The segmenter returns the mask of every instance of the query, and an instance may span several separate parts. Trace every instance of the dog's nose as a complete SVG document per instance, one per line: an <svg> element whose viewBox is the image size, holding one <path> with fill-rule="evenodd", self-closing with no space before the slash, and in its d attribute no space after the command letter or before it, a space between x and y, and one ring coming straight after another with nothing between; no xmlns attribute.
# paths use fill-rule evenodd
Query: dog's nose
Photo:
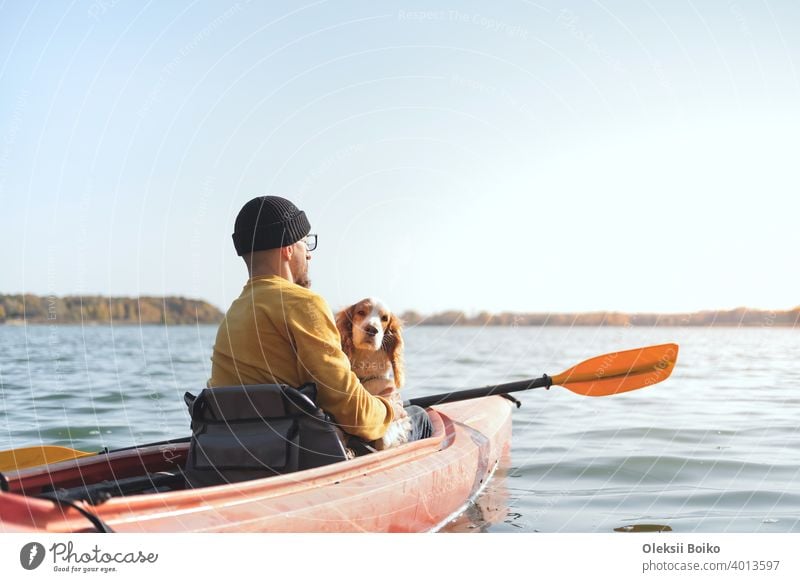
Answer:
<svg viewBox="0 0 800 582"><path fill-rule="evenodd" d="M368 335L373 336L377 335L378 331L377 328L371 325L366 325L368 326L365 326L364 330Z"/></svg>

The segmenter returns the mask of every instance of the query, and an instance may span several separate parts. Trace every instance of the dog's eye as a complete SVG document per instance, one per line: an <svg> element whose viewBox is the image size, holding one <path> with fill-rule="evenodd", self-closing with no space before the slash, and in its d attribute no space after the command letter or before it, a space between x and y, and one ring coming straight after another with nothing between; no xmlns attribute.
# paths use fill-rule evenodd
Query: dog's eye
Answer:
<svg viewBox="0 0 800 582"><path fill-rule="evenodd" d="M388 317L387 315L383 315L381 318L381 319L383 322L387 322L389 318Z"/></svg>
<svg viewBox="0 0 800 582"><path fill-rule="evenodd" d="M363 310L359 310L358 312L357 310L357 315L362 316L362 317L366 315L365 311Z"/></svg>

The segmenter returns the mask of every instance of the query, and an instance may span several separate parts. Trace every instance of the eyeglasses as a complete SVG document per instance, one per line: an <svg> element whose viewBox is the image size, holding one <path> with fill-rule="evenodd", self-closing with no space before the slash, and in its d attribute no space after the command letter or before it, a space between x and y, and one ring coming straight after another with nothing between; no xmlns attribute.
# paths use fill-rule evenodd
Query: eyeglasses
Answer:
<svg viewBox="0 0 800 582"><path fill-rule="evenodd" d="M318 238L316 234L308 234L303 240L309 252L315 250L317 246L317 238Z"/></svg>

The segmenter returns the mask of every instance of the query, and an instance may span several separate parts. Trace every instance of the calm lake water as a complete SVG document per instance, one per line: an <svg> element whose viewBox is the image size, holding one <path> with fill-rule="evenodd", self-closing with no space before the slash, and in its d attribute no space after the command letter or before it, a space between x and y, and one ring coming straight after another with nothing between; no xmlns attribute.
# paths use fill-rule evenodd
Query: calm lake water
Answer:
<svg viewBox="0 0 800 582"><path fill-rule="evenodd" d="M476 504L445 531L534 532L604 532L644 525L668 526L678 532L800 532L800 336L800 330L763 328L468 328L418 327L406 329L407 397L558 373L582 360L611 351L675 341L682 347L673 377L661 384L626 394L603 398L584 398L560 388L517 395L524 405L514 412L514 436L511 454ZM209 374L215 327L44 326L0 327L0 450L39 443L66 445L83 450L98 450L188 435L188 417L182 399L184 391L200 392Z"/></svg>

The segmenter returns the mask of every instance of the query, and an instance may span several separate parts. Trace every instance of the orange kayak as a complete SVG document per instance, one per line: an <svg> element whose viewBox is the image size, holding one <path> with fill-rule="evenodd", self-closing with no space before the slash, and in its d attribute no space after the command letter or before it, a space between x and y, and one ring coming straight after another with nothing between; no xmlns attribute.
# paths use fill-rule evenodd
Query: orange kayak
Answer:
<svg viewBox="0 0 800 582"><path fill-rule="evenodd" d="M500 395L434 406L428 410L435 431L431 438L323 467L246 482L194 489L187 488L179 471L186 459L188 443L151 446L83 457L5 474L8 491L0 493L0 532L92 532L104 527L120 532L434 532L459 515L471 503L493 475L500 459L510 448L512 403Z"/></svg>

